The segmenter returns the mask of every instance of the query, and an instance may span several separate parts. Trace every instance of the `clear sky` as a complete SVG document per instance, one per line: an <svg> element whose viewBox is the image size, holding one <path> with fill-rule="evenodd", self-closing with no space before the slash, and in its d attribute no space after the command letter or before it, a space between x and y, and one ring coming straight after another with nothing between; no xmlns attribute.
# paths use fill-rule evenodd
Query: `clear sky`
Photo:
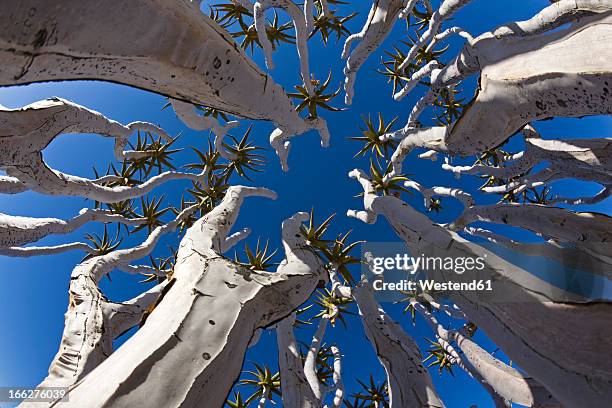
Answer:
<svg viewBox="0 0 612 408"><path fill-rule="evenodd" d="M373 226L343 216L348 208L362 209L362 203L353 196L359 193L359 185L347 178L347 172L356 167L367 169L368 160L352 158L360 146L346 137L359 135L360 116L382 112L386 119L399 116L398 124L403 124L420 91L416 91L400 102L394 102L385 78L376 73L383 50L405 38L405 26L399 23L381 49L368 60L359 73L353 105L342 113L322 113L328 122L332 137L329 149L320 149L318 136L310 133L294 140L289 162L291 171L283 173L273 152L267 144L272 124L256 123L252 139L266 148L268 162L263 173L254 175L252 185L271 187L279 194L278 200L248 199L242 209L237 228L248 226L254 231L248 241L253 246L258 237L269 238L273 247L279 247L281 221L296 212L315 208L320 220L332 213L338 213L331 231L336 234L351 229L353 239L382 242L399 240L383 219ZM44 378L49 364L57 350L63 327L63 317L67 304L67 289L70 272L83 255L75 251L59 255L26 259L0 258L0 320L3 324L0 336L0 386L34 386ZM157 123L173 135L180 134L179 147L195 146L205 148L209 132L193 132L181 124L170 109L160 111L166 100L161 96L115 84L92 82L63 82L0 89L0 104L10 107L17 107L52 96L58 96L99 111L111 118L124 123L139 120ZM56 168L69 173L93 177L92 166L102 169L113 162L112 140L93 135L62 135L44 151L45 160ZM384 380L384 373L363 333L358 317L348 317L347 328L340 325L329 330L324 342L339 344L343 354L344 380L349 392L359 391L355 379L366 380L371 372L378 381ZM453 22L476 35L507 21L526 19L548 4L548 0L512 1L475 0L456 15ZM0 212L15 215L68 218L94 203L78 198L51 197L29 192L13 196L0 195ZM447 407L492 406L487 392L456 368L454 378L447 373L439 375L435 369L430 373ZM541 133L553 137L612 137L612 121L608 118L550 120L535 125ZM324 47L318 39L310 42L312 73L324 80L330 70L333 74L333 87L339 86L342 80L341 44L332 40ZM410 160L404 170L423 185L459 186L470 191L479 185L479 179L464 178L458 181L439 168L440 162ZM298 82L297 61L293 45L284 45L275 54L276 67L271 75L288 89ZM125 300L146 289L135 277L113 272L111 282L103 280L102 289L112 300ZM274 331L266 331L257 346L249 350L245 362L247 370L254 361L276 367L276 350ZM414 328L408 317L402 315L400 305L384 304L385 309L425 348L424 337L433 338L429 328L420 320ZM69 235L48 237L39 244L58 244L82 239L85 232L101 232L102 225L90 224ZM155 190L155 194L178 198L191 183L175 181ZM359 31L367 16L370 2L360 1L354 6L360 13L349 26L352 32ZM594 185L561 184L559 192L594 191ZM188 163L197 159L189 148L176 155L176 164ZM155 255L168 256L167 245L177 243L176 238L167 237L157 248ZM456 208L450 203L447 211L432 217L442 222L456 215ZM126 247L145 239L140 232L126 239L121 246ZM414 194L406 200L422 211L422 199ZM298 330L299 339L309 342L312 328ZM496 348L479 333L477 339L492 352ZM610 200L597 207L601 212L610 212ZM249 123L243 120L241 128L231 133L239 137ZM452 41L449 56L460 46ZM256 52L255 61L263 67L261 55ZM335 100L335 106L342 106L343 94Z"/></svg>

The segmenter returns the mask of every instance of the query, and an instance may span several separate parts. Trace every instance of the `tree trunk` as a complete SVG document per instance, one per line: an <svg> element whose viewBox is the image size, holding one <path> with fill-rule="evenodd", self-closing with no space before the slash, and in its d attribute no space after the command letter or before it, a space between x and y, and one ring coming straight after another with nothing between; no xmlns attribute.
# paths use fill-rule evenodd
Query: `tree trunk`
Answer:
<svg viewBox="0 0 612 408"><path fill-rule="evenodd" d="M0 17L0 85L28 84L33 82L67 80L100 80L125 84L191 103L206 105L243 117L270 120L288 133L301 133L307 130L305 122L298 115L284 90L249 59L225 30L194 6L199 2L151 0L118 1L69 0L58 2L51 2L44 0L27 0L5 3Z"/></svg>
<svg viewBox="0 0 612 408"><path fill-rule="evenodd" d="M496 147L529 122L554 117L577 117L612 113L612 73L609 66L612 55L612 16L609 11L574 22L569 28L552 33L544 33L530 37L514 36L499 38L489 32L477 38L470 52L476 58L481 69L480 88L476 97L468 106L458 121L454 124L445 141L448 149L458 154L467 155L477 154Z"/></svg>
<svg viewBox="0 0 612 408"><path fill-rule="evenodd" d="M487 268L493 279L508 282L512 285L514 295L522 297L508 303L484 297L481 292L458 291L450 292L449 298L475 323L516 363L549 390L562 405L569 407L602 406L612 398L612 361L601 356L606 356L612 346L612 306L608 303L581 303L583 299L560 291L518 267L507 262L485 248L469 242L440 226L395 197L366 197L373 194L366 192L365 202L371 214L383 214L398 235L406 242L413 253L437 256L464 257L486 256ZM456 282L467 276L449 272L436 277L443 281L451 279ZM370 215L369 221L374 222L376 218Z"/></svg>
<svg viewBox="0 0 612 408"><path fill-rule="evenodd" d="M298 214L283 224L283 238L288 258L275 273L250 271L216 254L210 246L209 224L205 224L210 214L190 228L181 243L173 276L175 282L148 318L145 325L118 350L70 391L68 402L56 405L72 407L135 407L146 401L153 406L168 407L200 407L205 400L207 406L222 406L241 369L245 352L254 332L285 317L308 298L319 282L323 268L313 252L295 238L304 214ZM222 208L215 216L224 217L225 212ZM227 220L221 228L231 225L233 221ZM216 240L213 236L213 248Z"/></svg>
<svg viewBox="0 0 612 408"><path fill-rule="evenodd" d="M369 282L363 281L354 289L353 295L358 305L365 332L387 374L391 408L417 407L438 408L443 408L444 404L438 396L433 385L427 369L422 363L422 357L417 345L403 329L384 312L374 297Z"/></svg>

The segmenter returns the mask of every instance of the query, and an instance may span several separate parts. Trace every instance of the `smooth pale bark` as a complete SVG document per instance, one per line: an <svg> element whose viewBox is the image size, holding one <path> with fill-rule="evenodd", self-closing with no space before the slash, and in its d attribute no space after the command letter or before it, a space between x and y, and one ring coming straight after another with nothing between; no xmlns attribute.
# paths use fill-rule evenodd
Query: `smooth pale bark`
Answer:
<svg viewBox="0 0 612 408"><path fill-rule="evenodd" d="M276 326L280 374L282 391L282 397L283 405L287 407L306 408L317 408L322 406L321 402L314 394L304 373L303 363L293 329L293 323L296 317L292 316L280 321Z"/></svg>
<svg viewBox="0 0 612 408"><path fill-rule="evenodd" d="M470 223L478 221L484 221L521 227L540 235L564 242L569 242L579 244L602 244L612 242L612 218L602 213L588 212L574 212L561 208L535 204L498 204L486 206L474 206L467 209L449 228L456 231L461 230Z"/></svg>
<svg viewBox="0 0 612 408"><path fill-rule="evenodd" d="M512 367L497 359L481 347L463 332L454 332L450 334L463 353L463 360L470 372L474 372L500 396L505 400L529 407L544 408L560 408L561 406L550 393L538 384L531 378L525 376Z"/></svg>
<svg viewBox="0 0 612 408"><path fill-rule="evenodd" d="M109 119L97 112L60 98L51 98L16 109L0 108L0 169L21 182L27 188L42 194L76 196L87 198L105 203L117 202L142 196L162 184L170 180L187 180L196 181L207 179L208 169L198 174L167 171L155 176L136 186L124 186L108 187L103 184L114 176L94 180L63 173L48 167L43 158L42 152L58 135L66 133L95 133L115 139L115 156L121 160L125 152L123 150L131 133L136 130L151 131L167 139L171 139L163 130L156 126L145 122L134 122L124 125Z"/></svg>
<svg viewBox="0 0 612 408"><path fill-rule="evenodd" d="M557 171L563 172L566 177L587 172L594 173L592 178L611 178L612 172L612 139L608 138L549 140L527 137L525 140L526 150L516 154L502 166L489 166L478 164L470 166L453 166L447 163L442 165L443 169L451 171L457 176L464 174L479 175L488 175L504 179L517 177L526 172L539 163L548 162L549 166Z"/></svg>
<svg viewBox="0 0 612 408"><path fill-rule="evenodd" d="M0 193L5 194L16 194L27 191L28 189L26 185L16 178L8 176L0 176Z"/></svg>
<svg viewBox="0 0 612 408"><path fill-rule="evenodd" d="M282 319L307 299L323 277L324 269L314 252L304 243L299 232L299 226L309 215L300 212L283 223L283 244L287 257L275 273L251 271L218 255L217 251L234 222L243 197L249 195L265 195L272 198L270 191L240 187L230 188L223 203L193 225L181 242L173 277L175 282L149 316L145 325L119 349L72 390L67 403L57 403L58 406L91 407L134 407L145 401L155 406L200 407L203 400L209 406L221 406L240 372L245 352L255 331Z"/></svg>
<svg viewBox="0 0 612 408"><path fill-rule="evenodd" d="M398 17L402 11L407 14L411 11L412 7L405 9L404 0L375 0L372 5L366 22L361 31L351 35L346 39L341 57L347 59L346 65L344 69L344 73L346 77L344 87L346 93L345 98L345 103L350 106L354 93L354 87L358 70L372 53L379 47L391 31L398 19ZM350 48L354 41L360 41L351 53ZM408 2L413 6L416 2L412 0Z"/></svg>
<svg viewBox="0 0 612 408"><path fill-rule="evenodd" d="M185 125L194 130L201 131L210 129L215 135L215 141L214 145L220 156L230 161L236 158L223 147L223 141L228 131L236 127L240 124L238 121L228 121L225 125L221 125L218 120L211 115L207 116L196 113L196 106L176 99L170 99L170 103L177 116Z"/></svg>
<svg viewBox="0 0 612 408"><path fill-rule="evenodd" d="M278 143L277 151L288 138L315 128L321 132L322 138L328 137L326 127L321 120L304 120L298 114L284 90L250 60L225 30L203 13L191 1L137 0L128 2L112 0L101 3L93 0L68 0L57 3L44 0L27 0L5 4L0 19L0 85L11 85L45 81L92 79L119 83L147 90L186 102L208 106L245 118L270 120L280 128L274 137L282 135L283 143Z"/></svg>
<svg viewBox="0 0 612 408"><path fill-rule="evenodd" d="M474 206L466 209L460 217L448 226L451 230L460 231L473 222L487 222L518 227L532 232L546 239L561 243L568 243L576 247L575 258L569 259L570 250L561 250L562 263L573 262L579 269L608 277L612 277L610 269L610 243L612 239L612 219L607 214L592 212L576 212L561 208L549 206L532 204L498 204L486 206ZM556 253L553 247L551 252L546 245L541 248L533 247L536 255L550 256ZM526 255L527 248L520 245L510 245Z"/></svg>
<svg viewBox="0 0 612 408"><path fill-rule="evenodd" d="M312 5L305 4L302 11L292 0L260 0L255 2L253 9L254 22L256 29L259 41L262 45L264 53L266 65L269 69L273 69L274 65L272 56L273 48L266 31L267 24L265 18L265 11L271 8L278 8L284 10L291 18L295 30L296 46L300 64L300 73L304 87L308 90L309 94L313 94L314 87L311 81L311 75L309 65L309 55L307 43L310 33L313 28L313 22ZM306 25L311 25L309 29Z"/></svg>
<svg viewBox="0 0 612 408"><path fill-rule="evenodd" d="M410 63L412 63L420 48L425 47L428 51L431 47L430 43L435 37L437 35L442 23L449 18L458 10L471 0L443 0L440 5L439 9L434 11L431 16L427 29L425 31L410 49L403 62L399 65L399 69L406 69Z"/></svg>
<svg viewBox="0 0 612 408"><path fill-rule="evenodd" d="M42 255L51 255L73 250L81 250L87 253L92 253L93 249L85 243L81 242L72 242L74 243L63 244L52 246L41 246L19 247L8 247L0 248L0 255L12 257L30 257Z"/></svg>
<svg viewBox="0 0 612 408"><path fill-rule="evenodd" d="M163 234L174 231L182 220L198 209L196 205L184 210L170 223L157 227L141 245L132 248L116 250L108 254L93 257L77 265L73 270L70 277L68 310L65 315L65 324L59 349L49 368L49 374L38 387L64 387L71 386L88 374L112 353L112 341L128 329L138 324L146 308L155 301L163 286L159 286L147 294L122 304L112 303L104 295L98 286L101 279L116 268L150 254Z"/></svg>
<svg viewBox="0 0 612 408"><path fill-rule="evenodd" d="M457 57L443 68L433 70L430 80L434 88L451 87L467 77L480 72L479 88L476 96L453 125L438 129L435 139L431 130L410 129L410 124L405 128L385 136L403 139L392 158L394 174L401 174L401 163L411 150L418 147L462 155L478 154L498 146L529 122L555 117L577 117L612 113L612 73L608 62L612 59L612 51L608 45L612 40L612 2L608 0L564 0L550 6L529 20L506 25L471 40ZM547 32L569 22L573 24L553 32ZM463 0L453 0L444 3L463 3Z"/></svg>
<svg viewBox="0 0 612 408"><path fill-rule="evenodd" d="M435 256L470 257L486 256L486 264L491 274L509 282L521 297L511 302L500 302L480 296L478 292L451 292L450 299L514 361L553 394L562 405L569 407L601 406L612 398L612 362L604 357L612 345L612 306L608 303L583 303L585 299L559 290L518 267L507 262L485 248L465 240L455 233L443 228L395 197L376 197L364 174L357 171L351 174L360 181L366 192L364 199L365 211L348 214L370 223L375 222L377 214L384 215L394 230L407 244L413 253L431 253L432 249L437 248ZM437 277L442 280L460 281L461 275L450 273Z"/></svg>
<svg viewBox="0 0 612 408"><path fill-rule="evenodd" d="M458 154L475 154L496 147L529 122L554 117L577 117L612 113L612 72L609 64L612 59L612 15L608 12L579 20L569 27L552 33L545 33L528 37L511 37L497 38L491 34L476 39L469 53L477 60L481 70L480 87L477 95L454 125L445 140L448 149ZM608 4L612 11L612 3Z"/></svg>
<svg viewBox="0 0 612 408"><path fill-rule="evenodd" d="M323 315L320 319L317 329L311 341L311 343L304 362L304 371L306 379L316 398L322 400L324 396L323 388L323 384L319 381L316 370L316 358L321 348L324 335L330 319L328 315Z"/></svg>
<svg viewBox="0 0 612 408"><path fill-rule="evenodd" d="M23 245L29 243L34 242L50 234L67 234L79 228L88 222L94 221L103 222L115 222L130 226L141 224L147 220L141 218L129 219L120 215L114 214L111 211L99 209L84 209L80 211L79 215L68 220L64 220L53 218L37 218L14 216L0 213L0 248Z"/></svg>
<svg viewBox="0 0 612 408"><path fill-rule="evenodd" d="M361 283L353 290L353 296L358 305L365 332L387 374L389 388L390 408L423 407L440 408L445 406L436 392L427 369L422 363L422 356L416 344L400 325L391 319L375 300L371 286L366 280L362 279Z"/></svg>
<svg viewBox="0 0 612 408"><path fill-rule="evenodd" d="M438 152L446 152L446 146L444 141L448 131L447 127L438 126L429 128L403 128L390 134L382 136L380 140L390 138L401 140L391 157L390 162L392 166L391 170L385 177L389 179L396 175L402 174L403 163L406 158L414 149L421 148L431 150Z"/></svg>

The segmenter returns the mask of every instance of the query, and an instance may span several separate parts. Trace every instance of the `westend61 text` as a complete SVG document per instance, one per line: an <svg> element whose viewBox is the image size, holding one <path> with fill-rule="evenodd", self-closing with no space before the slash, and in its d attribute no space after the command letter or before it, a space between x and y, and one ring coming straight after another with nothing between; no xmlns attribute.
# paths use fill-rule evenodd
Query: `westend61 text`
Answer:
<svg viewBox="0 0 612 408"><path fill-rule="evenodd" d="M418 289L422 291L492 291L492 284L491 280L475 280L468 282L455 282L451 281L439 282L432 280L420 280L416 281L406 280L402 280L398 282L384 282L380 280L373 281L373 286L376 291L383 291L387 290L392 291L414 291Z"/></svg>

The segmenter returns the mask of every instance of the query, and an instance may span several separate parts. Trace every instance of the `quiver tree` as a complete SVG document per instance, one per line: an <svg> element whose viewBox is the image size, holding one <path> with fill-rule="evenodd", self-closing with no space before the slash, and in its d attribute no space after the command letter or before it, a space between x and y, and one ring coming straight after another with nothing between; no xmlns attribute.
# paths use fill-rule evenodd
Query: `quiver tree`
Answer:
<svg viewBox="0 0 612 408"><path fill-rule="evenodd" d="M163 2L132 2L126 6L123 2L99 4L79 1L66 1L52 5L44 1L32 1L8 4L2 15L2 32L0 36L0 52L3 62L0 71L0 85L9 85L48 81L91 79L120 83L155 92L183 102L211 107L245 118L271 120L279 127L270 137L285 166L289 137L317 128L321 136L323 145L327 145L329 136L325 123L321 118L301 118L283 89L257 67L233 41L232 37L211 18L200 12L198 2L183 0L167 4ZM307 32L299 32L303 67L308 66L308 60L303 51ZM310 90L310 79L307 75L302 81Z"/></svg>
<svg viewBox="0 0 612 408"><path fill-rule="evenodd" d="M609 326L609 305L605 303L591 303L587 300L555 288L502 258L484 247L471 243L443 225L436 224L425 215L416 211L406 203L393 196L377 196L370 182L362 172L355 171L350 174L361 182L366 193L364 197L365 211L348 213L366 222L375 222L378 214L383 215L412 252L434 256L441 253L451 257L486 256L488 270L494 280L510 282L514 296L523 296L509 302L498 302L470 292L451 292L450 298L467 318L478 326L520 366L541 383L564 405L572 404L579 406L578 402L592 398L593 404L597 404L601 395L607 393L610 374L609 366L596 357L608 346L606 334ZM577 329L573 344L563 334L569 321ZM550 333L557 333L563 341L551 341ZM461 276L453 274L441 278L459 280ZM537 329L541 324L547 327L546 334ZM586 359L590 362L588 368L583 365ZM500 395L505 395L506 391L495 391ZM557 353L566 348L562 357ZM510 401L520 400L518 395ZM597 387L597 393L592 392L593 387Z"/></svg>
<svg viewBox="0 0 612 408"><path fill-rule="evenodd" d="M174 270L172 285L147 319L147 323L116 352L70 392L70 404L74 406L103 406L107 404L130 406L146 398L153 398L164 406L199 406L204 399L213 406L221 406L234 380L239 374L244 353L256 329L264 327L288 314L305 300L322 278L322 267L314 253L296 236L305 214L300 212L283 223L283 245L286 252L285 260L275 273L251 271L221 256L219 252L230 247L237 239L227 235L235 220L244 197L256 195L274 197L269 190L237 186L229 189L220 205L194 224L187 232L180 245ZM142 380L152 372L160 373L157 383ZM110 379L109 383L99 386L98 376ZM148 358L157 353L165 355L161 360Z"/></svg>
<svg viewBox="0 0 612 408"><path fill-rule="evenodd" d="M394 96L398 101L422 82L427 86L426 94L413 106L405 128L379 136L379 147L393 139L399 143L394 155L379 154L378 160L390 160L386 176L372 170L370 176L357 169L349 174L362 185L364 210L347 213L369 224L382 214L413 254L442 254L446 256L487 255L487 267L493 279L508 282L521 300L505 303L460 292L451 292L449 299L458 309L451 309L435 296L421 306L417 297L410 297L411 308L424 316L436 334L438 364L456 364L469 372L491 392L497 405L518 402L530 406L565 406L602 405L610 395L611 368L596 357L609 346L609 303L600 301L597 289L589 298L562 291L477 244L482 239L526 253L534 249L498 232L495 224L508 225L532 232L541 239L534 253L559 261L568 247L577 251L576 265L592 273L607 275L609 260L605 248L610 239L610 216L593 211L572 211L571 206L597 203L607 199L611 173L606 169L610 143L608 139L543 139L529 122L556 117L572 117L610 113L609 48L596 40L609 36L611 2L557 1L529 20L508 24L476 37L457 26L442 30L442 22L467 1L442 1L439 10L433 10L423 30L400 64L393 65L402 87ZM469 174L487 179L480 192L500 195L499 204L476 205L477 196L450 186L425 187L414 181L406 181L402 173L404 160L415 149L426 149L418 157L435 160L442 154L447 156L442 167L458 175ZM479 326L532 380L512 370L482 350L464 332L443 330L429 310L435 304ZM459 82L475 74L480 75L476 97L466 106L446 115L452 122L429 126L418 119L425 111L444 108L450 113L456 104L439 102L441 96L456 93ZM397 197L407 188L416 190L423 196L426 210L440 212L449 197L459 200L464 209L453 221L438 224ZM603 189L593 196L575 197L555 196L553 182L565 178L599 183ZM443 53L431 54L436 45L455 33L468 40L462 51L448 62L442 62ZM525 146L524 151L512 154L501 148L517 131ZM477 155L475 165L453 165L453 156ZM567 326L577 335L566 337ZM465 349L463 358L458 352L462 343ZM541 336L540 327L546 327L546 334ZM592 53L587 44L593 44L596 51ZM441 276L445 281L458 276ZM553 207L558 203L566 204L563 208Z"/></svg>
<svg viewBox="0 0 612 408"><path fill-rule="evenodd" d="M485 388L496 406L567 407L604 406L612 396L612 369L609 359L612 320L605 293L577 294L559 287L496 253L498 247L563 262L572 253L576 267L609 278L610 217L589 206L610 198L610 139L540 137L536 120L610 114L611 1L605 0L556 0L528 20L510 23L476 36L449 22L470 0L375 0L360 32L351 35L346 25L357 13L342 14L344 1L233 0L211 5L207 16L200 1L26 1L6 3L0 18L0 86L52 81L95 80L119 83L163 95L178 118L193 131L211 130L216 138L192 149L198 160L179 172L172 163L177 138L150 122L122 124L92 110L61 98L50 98L16 109L0 107L0 193L17 194L25 191L89 199L94 205L66 220L0 214L0 254L23 257L82 249L86 257L71 271L68 308L59 349L41 386L68 386L69 399L42 405L85 407L182 406L263 406L280 400L285 407L447 407L428 368L444 373L460 369ZM349 174L362 185L364 208L346 213L362 222L374 223L381 214L413 254L442 254L453 257L486 256L486 273L517 297L510 303L468 292L404 294L405 312L427 325L429 349L420 349L417 334L381 306L369 278L355 279L354 266L362 262L351 254L360 241L349 243L347 232L331 240L325 235L332 217L315 226L312 215L299 212L282 222L283 258L277 266L268 246L245 247L247 261L224 254L251 233L248 228L231 233L245 197L276 197L269 189L234 185L232 178L260 171L265 160L250 139L251 126L240 139L232 135L240 124L233 117L272 121L276 126L269 141L287 171L291 137L316 129L325 147L330 137L322 110L338 111L332 75L313 65L310 38L347 38L343 48L345 104L358 96L357 72L373 59L397 23L408 25L408 37L390 51L381 50L383 75L393 84L393 100L400 101L410 93L425 92L406 113L406 124L398 129L380 113L376 127L368 117L357 156L372 154L369 175L357 169ZM94 133L114 140L115 163L90 178L64 173L45 163L42 151L64 133ZM360 382L361 391L349 392L341 342L329 342L329 332L357 309L362 329L385 373L385 378ZM405 160L419 148L418 158L434 161L443 156L442 170L484 180L478 191L411 180L403 171ZM292 93L285 90L246 55L261 50L267 69L274 70L274 52L285 43L295 44L299 73ZM117 271L142 275L155 284L127 301L114 301L102 291L101 279ZM241 378L246 352L266 330L274 330L279 364L260 364ZM51 234L70 234L90 222L105 223L103 235L87 234L87 241L50 246L29 246ZM559 179L599 183L599 193L572 197L555 194ZM178 250L165 260L151 256L162 235L175 232L182 236ZM189 180L192 185L171 203L153 192L170 180ZM401 197L412 190L423 196L424 211L418 211ZM149 234L137 245L123 247L121 238L145 230ZM509 359L479 344L480 332L494 342ZM452 220L438 222L455 199L462 208ZM301 327L311 323L315 329L304 346L298 341ZM447 41L462 41L458 54L447 59ZM112 341L138 327L137 331L116 351ZM467 279L436 270L435 279ZM523 235L509 237L501 225L520 229ZM526 235L538 241L536 246L523 245ZM250 387L256 390L244 399L240 391ZM468 96L470 84L477 83L474 97ZM107 224L117 222L115 239Z"/></svg>

